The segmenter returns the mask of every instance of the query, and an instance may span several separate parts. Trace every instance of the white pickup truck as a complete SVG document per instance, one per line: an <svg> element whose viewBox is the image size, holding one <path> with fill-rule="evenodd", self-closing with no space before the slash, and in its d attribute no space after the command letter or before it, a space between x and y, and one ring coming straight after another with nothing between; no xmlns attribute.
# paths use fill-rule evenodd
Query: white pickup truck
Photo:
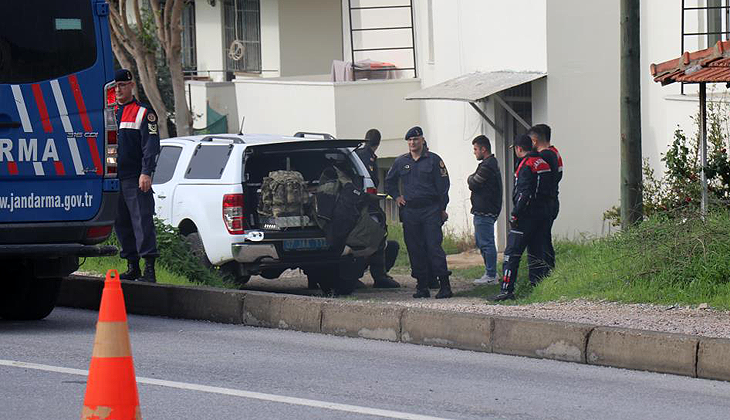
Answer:
<svg viewBox="0 0 730 420"><path fill-rule="evenodd" d="M364 192L375 194L376 190L364 165L354 151L363 140L337 140L325 134L318 139L307 138L299 133L294 136L262 135L220 135L181 137L163 140L153 183L156 215L166 223L180 229L204 264L218 266L234 277L242 286L253 274L272 279L279 277L285 269L300 268L324 290L336 287L336 266L344 258L351 258L352 250L346 247L343 251L330 249L323 231L307 218L266 220L258 214L257 209L263 178L275 170L295 170L301 173L310 190L315 191L322 170L333 163L349 165L361 184Z"/></svg>

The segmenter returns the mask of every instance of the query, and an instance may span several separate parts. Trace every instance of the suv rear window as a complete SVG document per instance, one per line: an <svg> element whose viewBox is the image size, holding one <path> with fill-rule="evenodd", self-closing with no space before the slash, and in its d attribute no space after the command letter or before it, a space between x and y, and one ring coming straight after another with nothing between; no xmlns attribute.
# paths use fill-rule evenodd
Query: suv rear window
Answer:
<svg viewBox="0 0 730 420"><path fill-rule="evenodd" d="M185 174L185 179L220 179L225 168L229 157L233 149L232 145L202 145L198 144Z"/></svg>
<svg viewBox="0 0 730 420"><path fill-rule="evenodd" d="M157 161L156 171L154 173L152 184L155 185L163 184L171 180L174 174L182 149L181 147L173 146L162 146Z"/></svg>
<svg viewBox="0 0 730 420"><path fill-rule="evenodd" d="M0 84L31 83L61 77L91 67L96 61L96 33L90 0L66 0L60 1L38 0L5 0L0 15Z"/></svg>

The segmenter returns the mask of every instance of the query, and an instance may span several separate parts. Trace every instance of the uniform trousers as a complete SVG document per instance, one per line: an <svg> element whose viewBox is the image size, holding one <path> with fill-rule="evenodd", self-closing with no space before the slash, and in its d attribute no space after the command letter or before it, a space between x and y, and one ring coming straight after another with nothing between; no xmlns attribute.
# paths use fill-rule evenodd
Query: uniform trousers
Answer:
<svg viewBox="0 0 730 420"><path fill-rule="evenodd" d="M138 260L142 258L158 256L155 227L153 222L154 208L154 200L152 188L146 192L140 191L138 178L120 179L120 198L118 202L118 213L115 222L115 232L121 246L120 257L129 260Z"/></svg>
<svg viewBox="0 0 730 420"><path fill-rule="evenodd" d="M409 208L407 204L400 211L400 219L403 225L405 242L411 267L411 276L422 281L428 281L431 276L442 277L450 274L447 267L446 256L442 246L443 236L442 227L443 223L440 205L432 205L421 208Z"/></svg>
<svg viewBox="0 0 730 420"><path fill-rule="evenodd" d="M526 248L528 249L528 265L530 282L535 286L548 272L548 267L543 260L544 255L545 233L551 224L552 219L546 211L545 215L526 217L519 220L517 226L511 229L508 235L507 244L504 254L502 291L513 292L518 278L518 271L521 257Z"/></svg>

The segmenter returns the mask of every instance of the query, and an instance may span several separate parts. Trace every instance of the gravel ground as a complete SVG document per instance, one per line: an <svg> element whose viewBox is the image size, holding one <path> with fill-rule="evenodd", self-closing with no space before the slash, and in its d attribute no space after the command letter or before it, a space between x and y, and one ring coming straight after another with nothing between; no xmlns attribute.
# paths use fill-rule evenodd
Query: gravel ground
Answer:
<svg viewBox="0 0 730 420"><path fill-rule="evenodd" d="M368 287L364 289L358 289L354 295L348 299L414 307L439 309L493 315L510 316L583 323L601 326L610 326L714 337L730 338L730 312L714 310L710 308L679 306L668 306L645 304L622 304L613 302L577 300L564 302L539 303L526 305L501 305L491 304L480 298L466 297L457 297L445 300L425 299L413 299L411 295L415 288L415 280L407 275L393 275L404 287L397 289L372 289L372 280L368 274L362 280ZM307 282L305 276L297 271L286 271L280 279L272 280L255 277L246 285L245 289L312 295L319 292L306 289ZM470 279L452 278L452 287L455 292L466 291L474 289Z"/></svg>
<svg viewBox="0 0 730 420"><path fill-rule="evenodd" d="M614 302L578 300L562 302L553 302L524 305L496 305L475 297L457 297L445 300L425 299L413 299L411 295L415 290L415 280L408 275L391 273L404 287L397 289L373 289L371 276L367 273L362 280L368 287L356 291L352 296L343 298L363 302L373 302L411 307L428 308L494 315L509 316L582 323L603 326L610 326L714 337L730 338L730 311L720 311L701 305L697 307L642 304L623 304ZM288 270L280 278L271 280L255 276L244 286L244 290L254 290L303 295L321 295L320 291L307 289L307 278L299 271ZM480 256L472 253L465 253L449 257L449 268L463 268L479 264ZM452 276L452 288L455 293L473 290L472 279L462 279Z"/></svg>

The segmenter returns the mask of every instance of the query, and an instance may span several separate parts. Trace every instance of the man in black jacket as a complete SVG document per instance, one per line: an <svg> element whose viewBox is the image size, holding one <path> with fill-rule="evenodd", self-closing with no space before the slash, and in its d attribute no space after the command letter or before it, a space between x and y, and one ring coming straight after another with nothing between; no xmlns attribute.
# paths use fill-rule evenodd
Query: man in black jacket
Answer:
<svg viewBox="0 0 730 420"><path fill-rule="evenodd" d="M384 240L382 244L377 251L368 258L370 272L374 282L374 288L397 288L401 285L391 276L386 272L393 266L388 267L386 261L386 255L395 251L396 258L399 249L397 242ZM375 187L379 187L379 172L376 153L381 141L381 134L378 130L373 128L367 131L365 138L367 141L362 147L356 150L357 154L366 167ZM380 208L379 201L372 200L370 204L374 208L375 212L380 213ZM358 281L362 288L364 284ZM391 258L394 263L395 258Z"/></svg>
<svg viewBox="0 0 730 420"><path fill-rule="evenodd" d="M541 157L550 165L553 178L553 186L550 191L551 201L551 216L548 227L544 232L544 255L541 262L547 265L549 270L555 269L555 253L552 241L552 228L554 221L557 217L559 210L559 184L562 178L563 172L563 161L559 152L555 147L551 145L551 128L545 124L537 124L529 129L527 133L531 138L533 143L533 149L537 150Z"/></svg>
<svg viewBox="0 0 730 420"><path fill-rule="evenodd" d="M515 173L515 181L513 195L513 209L509 218L511 229L508 235L504 259L501 292L490 300L497 301L515 299L514 294L515 284L517 280L520 260L523 252L528 247L539 256L543 255L543 245L544 231L548 226L551 213L549 190L552 183L551 167L541 158L538 152L532 150L532 142L530 137L524 134L516 137L514 141L514 147L515 153L520 160ZM530 280L534 284L537 279L542 277L546 271L544 267L530 267Z"/></svg>
<svg viewBox="0 0 730 420"><path fill-rule="evenodd" d="M494 225L501 211L502 203L502 182L501 175L497 160L491 151L491 145L489 139L482 134L472 140L473 152L477 160L481 161L475 172L466 179L471 193L472 212L474 219L476 245L483 257L485 265L485 272L480 278L475 280L473 284L496 284L498 281L496 272L497 268L497 253L494 236Z"/></svg>

